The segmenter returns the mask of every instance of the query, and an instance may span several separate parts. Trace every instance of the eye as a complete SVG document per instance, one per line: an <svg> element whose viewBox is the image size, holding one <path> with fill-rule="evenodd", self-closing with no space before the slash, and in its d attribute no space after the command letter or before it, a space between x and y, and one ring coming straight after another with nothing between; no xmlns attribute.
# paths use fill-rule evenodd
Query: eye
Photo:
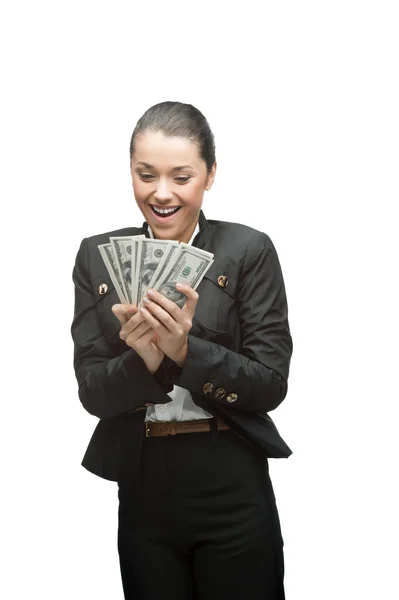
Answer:
<svg viewBox="0 0 399 600"><path fill-rule="evenodd" d="M143 180L146 181L150 181L150 180L155 177L151 174L145 173L139 173L139 177Z"/></svg>
<svg viewBox="0 0 399 600"><path fill-rule="evenodd" d="M186 183L192 178L189 176L179 176L175 178L175 181L177 181L177 183L182 184Z"/></svg>

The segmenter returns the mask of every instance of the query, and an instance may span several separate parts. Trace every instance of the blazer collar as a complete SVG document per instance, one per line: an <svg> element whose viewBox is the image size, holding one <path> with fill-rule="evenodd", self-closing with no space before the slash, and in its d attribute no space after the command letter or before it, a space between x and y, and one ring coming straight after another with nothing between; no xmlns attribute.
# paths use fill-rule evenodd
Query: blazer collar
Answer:
<svg viewBox="0 0 399 600"><path fill-rule="evenodd" d="M192 245L196 247L201 248L205 245L209 238L211 234L211 229L210 225L201 209L199 217L199 231L193 240ZM148 238L150 237L148 229L148 223L145 221L143 224L144 235Z"/></svg>

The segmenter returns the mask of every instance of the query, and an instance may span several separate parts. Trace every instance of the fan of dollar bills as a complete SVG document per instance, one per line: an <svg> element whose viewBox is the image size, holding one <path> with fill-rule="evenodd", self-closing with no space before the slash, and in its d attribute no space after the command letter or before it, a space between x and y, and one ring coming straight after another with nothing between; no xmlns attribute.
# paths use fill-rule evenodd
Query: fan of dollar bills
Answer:
<svg viewBox="0 0 399 600"><path fill-rule="evenodd" d="M158 291L182 308L187 297L176 289L176 282L184 283L196 289L213 262L213 254L186 244L167 240L149 239L142 235L110 238L110 242L98 246L100 252L121 303L130 303L139 306L146 294L148 289L152 288Z"/></svg>

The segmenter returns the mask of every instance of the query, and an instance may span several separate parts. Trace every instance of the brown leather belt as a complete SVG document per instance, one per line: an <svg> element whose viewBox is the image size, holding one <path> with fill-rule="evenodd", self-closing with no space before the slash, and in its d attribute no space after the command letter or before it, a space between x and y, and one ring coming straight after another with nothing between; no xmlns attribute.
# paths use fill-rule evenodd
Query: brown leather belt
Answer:
<svg viewBox="0 0 399 600"><path fill-rule="evenodd" d="M205 432L210 431L210 419L201 419L201 420L174 422L145 422L145 433L146 437L166 436L187 433ZM231 428L221 421L217 420L217 430L227 430Z"/></svg>

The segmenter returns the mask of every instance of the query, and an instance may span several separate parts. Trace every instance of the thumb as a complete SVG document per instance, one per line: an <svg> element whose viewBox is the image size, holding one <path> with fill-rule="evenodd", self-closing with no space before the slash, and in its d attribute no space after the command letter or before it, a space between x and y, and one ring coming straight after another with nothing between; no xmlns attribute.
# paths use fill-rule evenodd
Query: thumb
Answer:
<svg viewBox="0 0 399 600"><path fill-rule="evenodd" d="M186 297L186 302L184 306L184 311L190 315L190 317L194 317L196 306L197 305L199 296L197 292L190 287L189 285L185 284L177 283L176 288L178 291L183 293Z"/></svg>

